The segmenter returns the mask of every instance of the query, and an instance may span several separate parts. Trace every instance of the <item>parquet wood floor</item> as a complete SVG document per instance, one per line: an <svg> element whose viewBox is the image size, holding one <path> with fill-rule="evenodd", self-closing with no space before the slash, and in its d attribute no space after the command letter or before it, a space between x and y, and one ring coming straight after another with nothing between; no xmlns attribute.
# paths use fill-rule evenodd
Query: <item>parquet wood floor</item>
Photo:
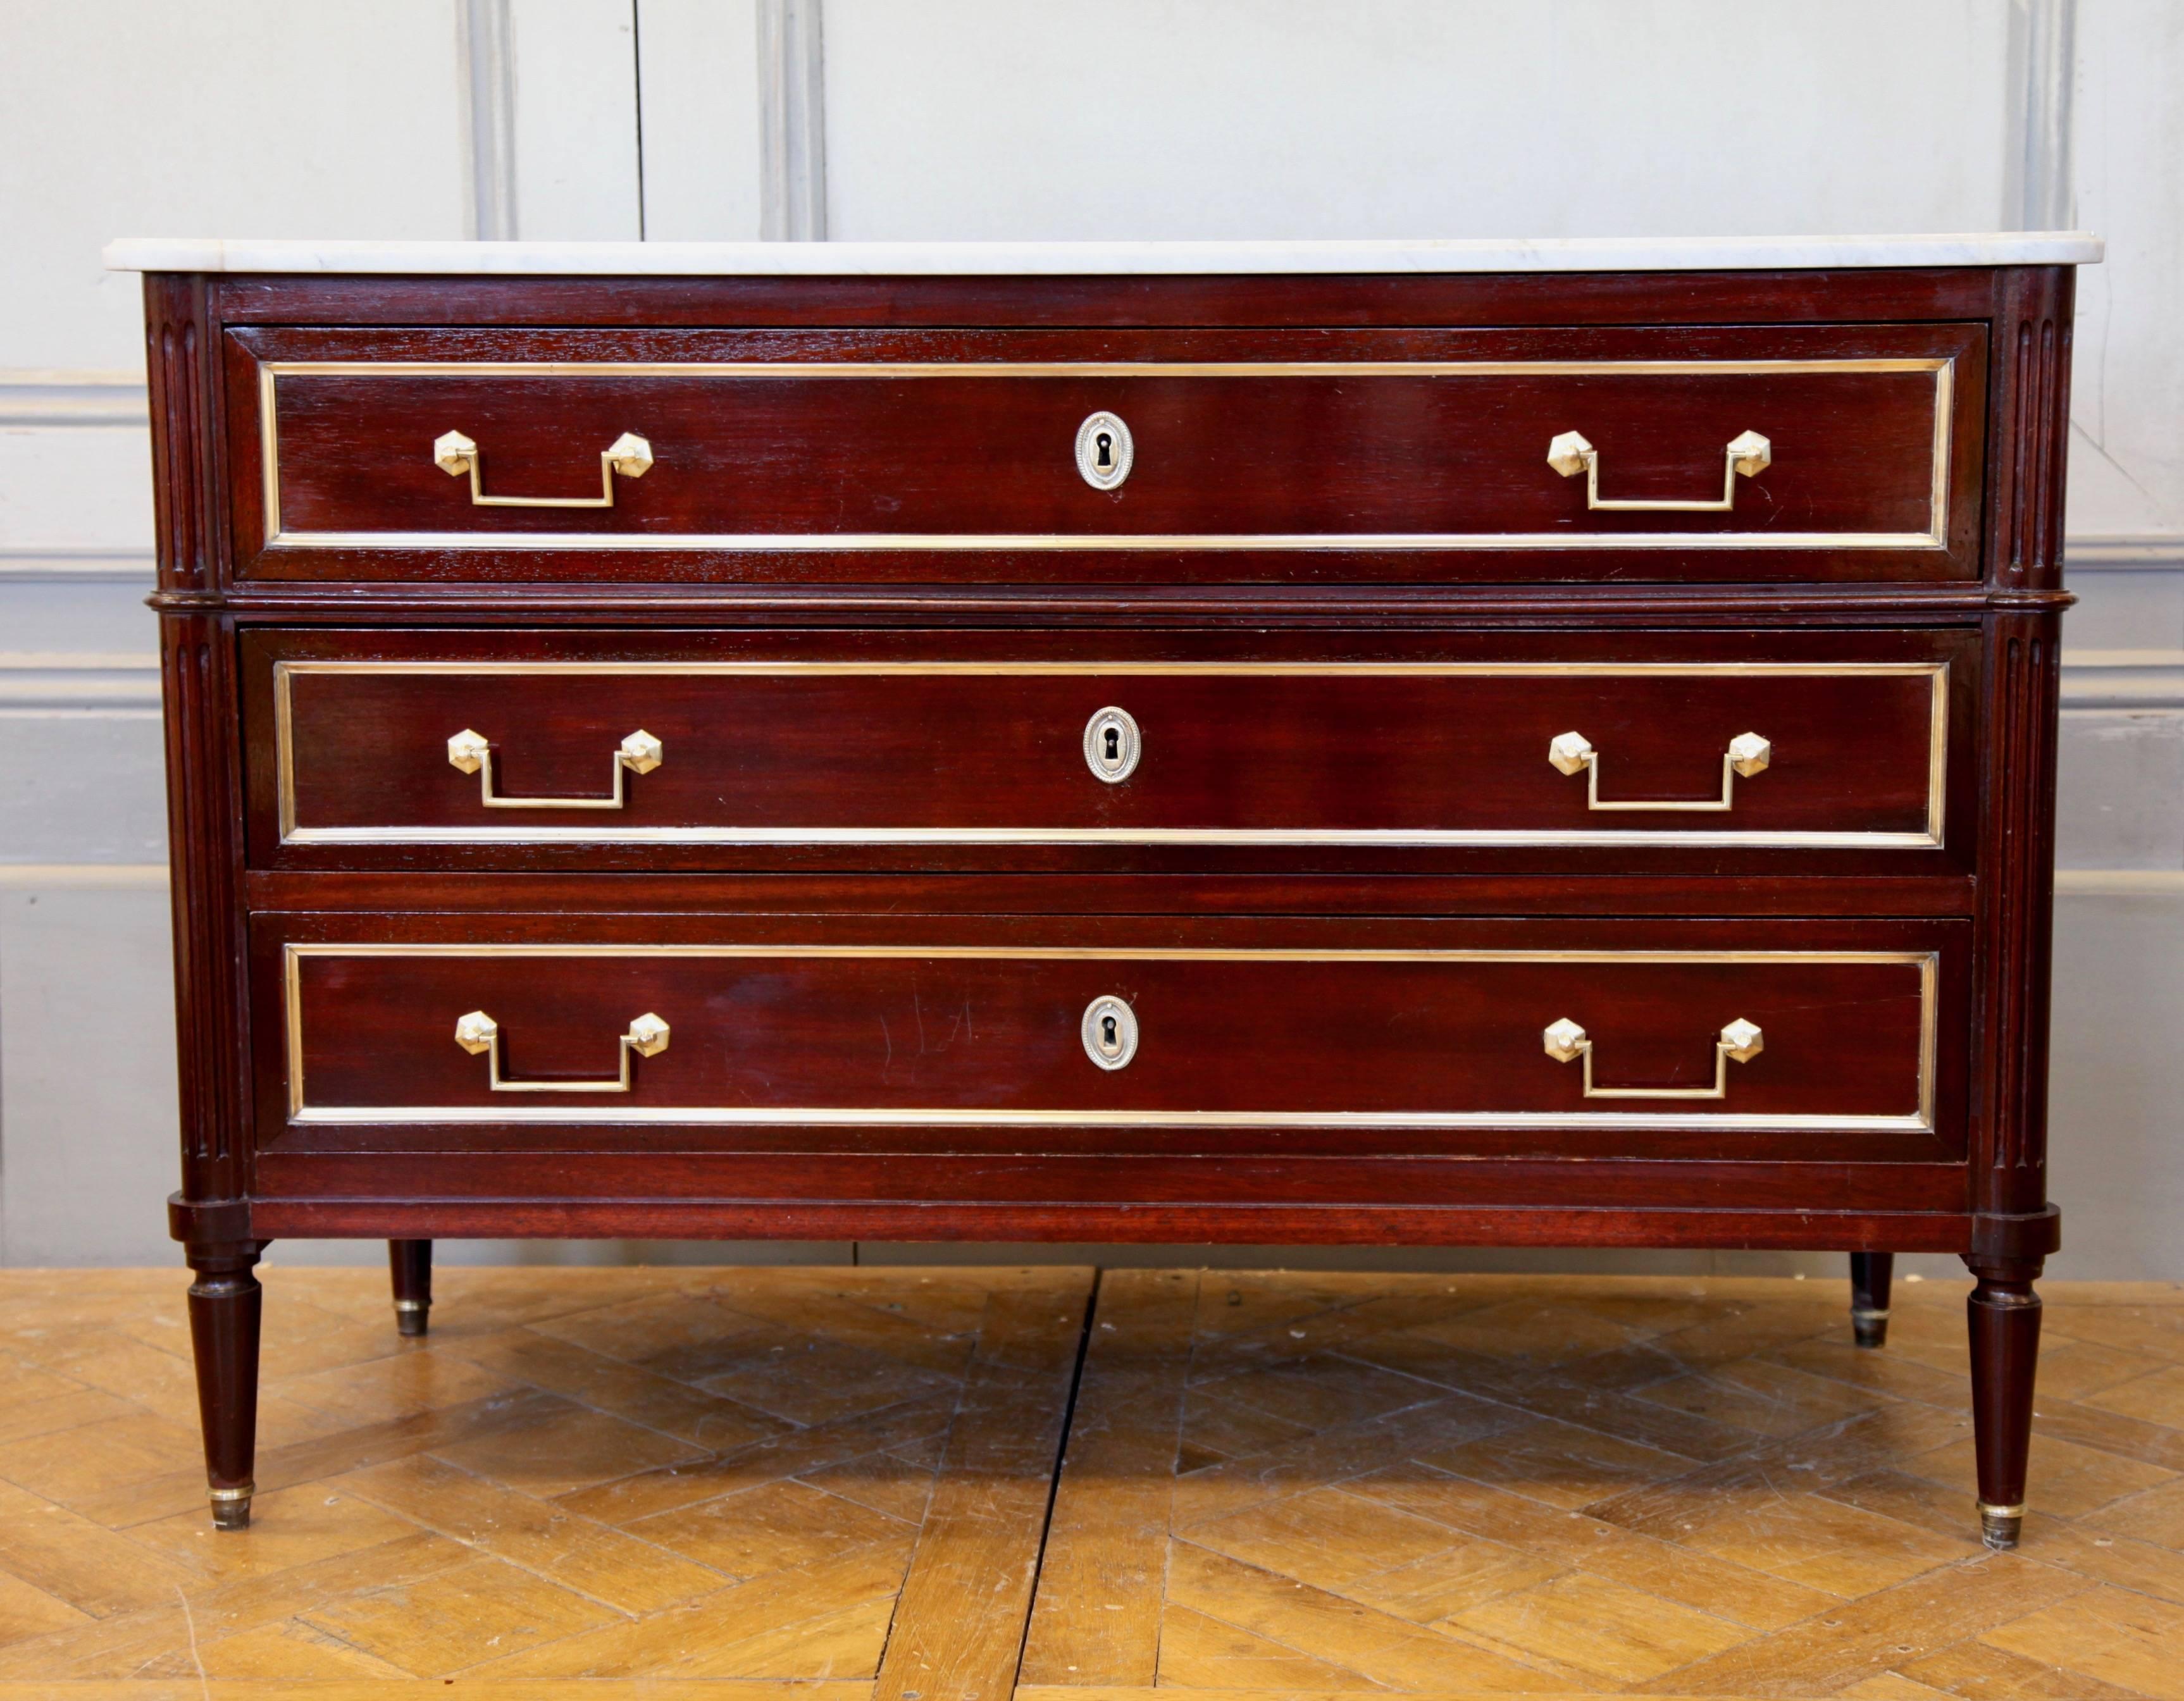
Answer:
<svg viewBox="0 0 2184 1701"><path fill-rule="evenodd" d="M398 1337L376 1271L270 1269L256 1521L247 1534L215 1534L204 1514L179 1272L0 1272L0 1701L350 1701L429 1693L510 1701L1340 1701L1373 1690L1415 1698L1528 1694L2097 1701L2184 1697L2184 1288L2050 1283L2031 1514L2018 1554L1989 1555L1974 1538L1961 1285L1901 1284L1889 1348L1853 1349L1839 1282L1033 1270L443 1270L428 1339Z"/></svg>

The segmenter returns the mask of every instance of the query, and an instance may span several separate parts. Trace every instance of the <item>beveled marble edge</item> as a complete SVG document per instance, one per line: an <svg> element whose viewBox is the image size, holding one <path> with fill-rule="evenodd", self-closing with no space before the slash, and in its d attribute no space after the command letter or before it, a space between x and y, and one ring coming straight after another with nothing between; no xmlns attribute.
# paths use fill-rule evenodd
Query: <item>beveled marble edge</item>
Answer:
<svg viewBox="0 0 2184 1701"><path fill-rule="evenodd" d="M112 242L102 256L108 270L149 272L622 275L867 275L1457 273L1763 270L2093 264L2103 258L2103 239L2081 231L1891 236L1409 241L1192 242L735 242L301 241L135 238Z"/></svg>

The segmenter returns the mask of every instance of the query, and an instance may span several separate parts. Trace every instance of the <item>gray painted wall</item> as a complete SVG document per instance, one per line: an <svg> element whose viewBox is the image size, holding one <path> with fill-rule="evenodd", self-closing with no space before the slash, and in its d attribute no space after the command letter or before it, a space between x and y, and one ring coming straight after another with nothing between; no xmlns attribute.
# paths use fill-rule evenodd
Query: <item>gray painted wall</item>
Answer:
<svg viewBox="0 0 2184 1701"><path fill-rule="evenodd" d="M1306 0L1111 0L1094 32L1076 14L983 0L882 3L822 0L399 0L355 10L222 0L178 14L156 0L108 0L13 18L0 69L0 140L47 167L0 181L0 1261L18 1265L167 1262L163 1201L175 1173L162 789L150 586L148 472L133 283L97 270L97 247L113 234L733 237L824 228L836 236L1536 234L1969 229L2077 220L2109 236L2111 261L2081 281L2070 575L2083 601L2066 625L2054 1080L2055 1193L2067 1210L2061 1276L2184 1279L2184 1133L2164 1036L2184 1027L2184 336L2171 303L2184 264L2183 11L2157 0L1960 0L1764 10L1724 33L1712 5L1383 0L1335 10ZM1199 1259L1199 1249L631 1245L450 1247L457 1259ZM1228 1248L1225 1263L1836 1270L1835 1260L1770 1255L1419 1253ZM1881 76L1843 14L1863 8L1901 47ZM276 1260L376 1259L376 1247L281 1246Z"/></svg>

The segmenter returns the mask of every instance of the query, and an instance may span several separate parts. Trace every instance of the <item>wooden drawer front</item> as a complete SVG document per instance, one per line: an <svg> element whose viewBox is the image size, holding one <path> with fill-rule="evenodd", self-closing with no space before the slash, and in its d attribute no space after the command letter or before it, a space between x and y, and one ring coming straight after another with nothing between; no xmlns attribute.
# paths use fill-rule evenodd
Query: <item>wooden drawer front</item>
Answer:
<svg viewBox="0 0 2184 1701"><path fill-rule="evenodd" d="M776 335L756 359L398 359L419 342L320 336L320 344L372 347L372 358L300 359L256 353L262 538L277 557L320 552L426 552L432 573L506 575L504 563L460 564L460 552L621 551L656 558L624 570L678 576L675 555L750 553L780 559L750 570L766 576L1046 576L1073 570L982 558L1092 552L1148 558L1101 564L1100 576L1970 576L1977 473L1978 333L1947 326L1769 332L1447 334L1397 340L1335 332L1297 342L1298 359L1212 331L1192 339L1196 357L1091 358L1114 337L967 336L946 358L858 358L854 337L811 348ZM1499 564L1389 565L1370 574L1331 554L1498 553ZM1080 466L1078 436L1096 414L1114 416L1106 472ZM1572 553L1628 554L1673 550L1689 560L1574 564ZM1802 564L1713 563L1707 555L1804 553ZM1924 564L1836 562L1878 551ZM1177 556L1238 555L1178 570Z"/></svg>
<svg viewBox="0 0 2184 1701"><path fill-rule="evenodd" d="M1946 662L1390 663L914 661L431 662L283 660L274 664L273 783L283 844L423 844L1592 846L1613 845L1933 847L1942 835L1949 668Z"/></svg>
<svg viewBox="0 0 2184 1701"><path fill-rule="evenodd" d="M535 1123L1408 1130L1671 1128L1924 1132L1933 1129L1939 954L1919 950L1323 949L884 945L387 945L289 943L283 951L288 1106L292 1123Z"/></svg>

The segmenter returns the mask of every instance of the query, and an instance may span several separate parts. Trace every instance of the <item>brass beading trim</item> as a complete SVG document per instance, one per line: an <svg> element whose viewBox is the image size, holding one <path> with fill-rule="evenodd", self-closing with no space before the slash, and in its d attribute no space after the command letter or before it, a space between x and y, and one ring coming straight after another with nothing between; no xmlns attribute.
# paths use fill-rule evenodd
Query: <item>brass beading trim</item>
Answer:
<svg viewBox="0 0 2184 1701"><path fill-rule="evenodd" d="M1947 755L1948 663L1516 663L1005 662L691 661L668 662L322 661L281 659L274 664L276 808L282 844L415 844L910 845L1374 847L1396 848L1653 846L1931 849L1942 847ZM916 828L536 826L309 826L299 822L296 796L292 681L301 675L397 675L789 676L941 675L1001 676L1676 677L1928 677L1930 691L1926 821L1922 831L1644 828L1525 829Z"/></svg>
<svg viewBox="0 0 2184 1701"><path fill-rule="evenodd" d="M733 551L777 553L1023 551L1248 551L1568 549L1947 549L1954 356L1753 360L1136 362L614 362L259 361L258 367L265 537L267 546L344 549ZM1745 375L1924 372L1935 381L1928 528L1918 532L1407 533L1070 535L978 533L738 534L289 531L281 522L276 385L280 376L419 377L837 379L1337 376Z"/></svg>
<svg viewBox="0 0 2184 1701"><path fill-rule="evenodd" d="M1036 1127L1256 1127L1306 1129L1675 1129L1700 1126L1742 1132L1821 1131L1932 1133L1938 1037L1938 953L1930 951L1680 951L1039 947L1034 946L507 944L290 942L283 946L283 1008L290 1120L304 1124L423 1124L571 1122L626 1125ZM1897 964L1918 970L1921 1009L1915 1111L1903 1115L1775 1115L1614 1111L1533 1112L1330 1112L1051 1109L715 1106L599 1109L543 1106L311 1106L305 1089L302 964L309 957L451 957L498 959L678 957L729 960L827 958L1012 960L1427 963L1557 962L1635 964Z"/></svg>

